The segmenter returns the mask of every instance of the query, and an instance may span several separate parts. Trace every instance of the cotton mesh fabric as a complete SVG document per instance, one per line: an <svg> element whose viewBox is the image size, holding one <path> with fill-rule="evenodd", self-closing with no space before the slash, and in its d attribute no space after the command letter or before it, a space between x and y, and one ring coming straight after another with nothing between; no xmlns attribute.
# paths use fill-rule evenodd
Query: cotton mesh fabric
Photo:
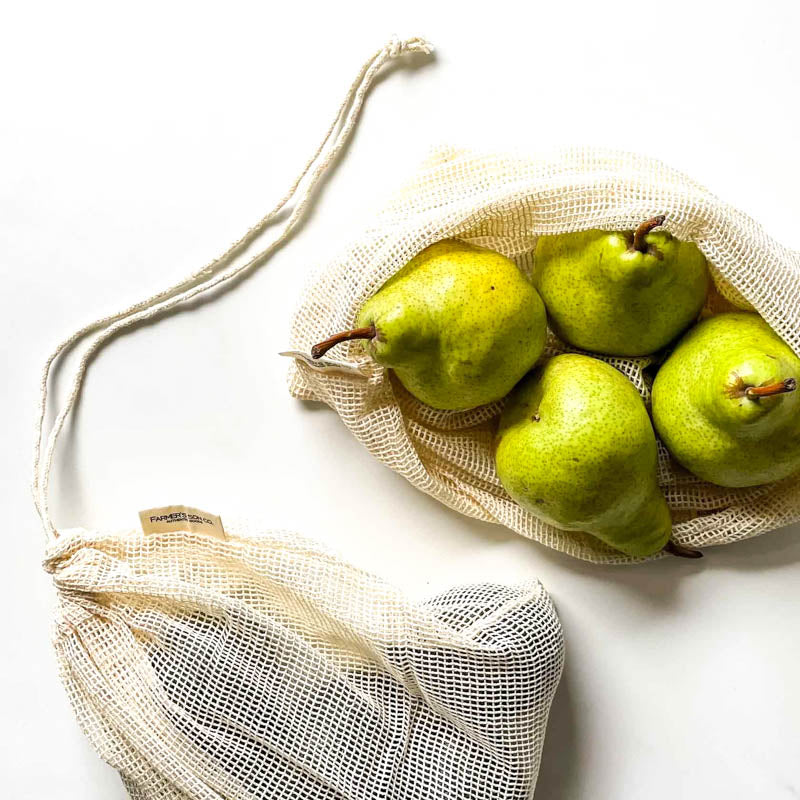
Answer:
<svg viewBox="0 0 800 800"><path fill-rule="evenodd" d="M489 584L453 589L425 603L415 603L381 580L350 565L310 540L288 533L257 533L233 526L226 541L186 532L147 535L133 530L111 535L78 529L61 531L45 562L59 592L55 642L63 679L80 725L102 757L119 770L133 800L342 800L451 800L456 797L507 800L530 798L536 781L549 709L563 668L564 646L560 624L549 597L536 580L514 588Z"/></svg>
<svg viewBox="0 0 800 800"><path fill-rule="evenodd" d="M438 149L352 244L313 276L294 316L289 340L295 360L289 375L290 390L295 397L324 402L334 409L357 439L380 461L404 476L418 488L465 515L507 527L557 550L592 562L615 563L635 561L587 534L560 531L519 507L503 489L495 471L492 444L502 402L464 412L437 411L420 403L386 370L366 356L359 343L340 344L319 364L305 357L312 345L337 331L352 328L362 304L419 251L438 240L453 237L500 251L531 275L537 236L589 229L627 230L658 213L666 214L666 228L681 239L694 241L708 258L714 283L704 314L740 309L757 310L794 351L800 354L800 254L785 247L766 234L762 227L680 172L648 157L597 149L569 149L539 160L448 148ZM701 548L745 539L800 520L800 476L767 486L727 490L702 481L678 466L659 442L659 481L674 516L673 539L687 546ZM641 358L603 358L629 377L649 404L653 357ZM550 334L545 356L570 350Z"/></svg>

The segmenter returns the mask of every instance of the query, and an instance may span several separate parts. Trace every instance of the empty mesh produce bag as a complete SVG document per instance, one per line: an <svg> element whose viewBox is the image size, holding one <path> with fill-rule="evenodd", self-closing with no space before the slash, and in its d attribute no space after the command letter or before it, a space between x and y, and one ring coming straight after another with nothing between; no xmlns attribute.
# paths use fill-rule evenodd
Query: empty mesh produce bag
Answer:
<svg viewBox="0 0 800 800"><path fill-rule="evenodd" d="M415 486L462 514L502 525L554 548L589 561L609 563L635 561L586 533L559 530L519 506L502 487L495 470L493 443L503 401L465 411L437 411L414 398L391 373L366 354L359 341L339 344L320 360L309 358L312 347L337 332L355 328L361 307L388 279L425 248L438 241L452 238L495 250L515 261L528 276L536 269L533 256L538 236L593 229L632 230L653 215L665 215L665 228L682 240L695 242L708 261L713 281L704 313L741 309L756 310L795 353L800 353L800 254L777 243L756 223L684 175L651 158L598 149L571 149L540 158L443 148L436 151L345 250L317 269L296 311L290 334L291 356L290 391L299 398L320 401L334 409L357 439L380 461L404 476ZM692 548L723 544L754 536L800 520L800 475L772 484L740 489L723 488L707 483L679 467L659 443L659 482L672 513L674 542ZM649 404L652 357L616 358L591 354L614 365L628 376ZM550 333L545 357L569 350Z"/></svg>
<svg viewBox="0 0 800 800"><path fill-rule="evenodd" d="M562 671L564 648L560 625L550 599L536 580L518 587L479 585L455 589L418 605L379 579L340 560L309 540L288 533L245 533L232 528L223 539L179 530L164 533L63 531L46 560L60 594L55 639L61 672L81 726L101 756L119 770L132 798L313 799L450 798L529 799L535 785L549 708Z"/></svg>

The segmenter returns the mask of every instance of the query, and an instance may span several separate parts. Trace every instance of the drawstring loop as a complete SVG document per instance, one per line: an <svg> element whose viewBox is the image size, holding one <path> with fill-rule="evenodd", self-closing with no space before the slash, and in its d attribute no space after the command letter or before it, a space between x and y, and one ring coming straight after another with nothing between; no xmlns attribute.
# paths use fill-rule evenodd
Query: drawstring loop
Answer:
<svg viewBox="0 0 800 800"><path fill-rule="evenodd" d="M39 409L36 423L32 489L35 505L49 543L59 536L50 515L49 500L50 475L58 438L78 398L88 365L95 353L111 338L123 330L171 309L244 273L271 254L291 233L303 216L320 179L346 143L356 123L368 90L378 72L384 64L407 52L419 52L430 55L434 48L420 37L403 40L393 39L366 61L348 91L322 141L288 191L273 209L222 254L183 280L117 313L103 317L88 324L60 343L46 360L41 375ZM44 431L48 405L48 385L54 362L71 351L86 335L98 332L84 352L76 369L66 403L57 415L46 439ZM240 265L227 266L231 259L261 236L287 204L294 199L295 205L277 236L262 250Z"/></svg>

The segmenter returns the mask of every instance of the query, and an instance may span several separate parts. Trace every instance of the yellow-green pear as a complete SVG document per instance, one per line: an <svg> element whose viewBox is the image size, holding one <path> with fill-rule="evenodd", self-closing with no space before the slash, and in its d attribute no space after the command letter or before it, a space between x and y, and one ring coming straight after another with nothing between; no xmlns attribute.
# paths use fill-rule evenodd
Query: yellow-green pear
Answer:
<svg viewBox="0 0 800 800"><path fill-rule="evenodd" d="M709 284L706 260L695 244L678 240L665 230L653 230L664 222L664 216L658 216L646 221L634 232L612 232L596 230L540 237L536 245L534 281L546 306L552 329L564 342L578 348L599 353L630 357L650 354L662 348L682 333L698 316L705 302Z"/></svg>
<svg viewBox="0 0 800 800"><path fill-rule="evenodd" d="M726 487L747 487L779 480L800 472L800 392L796 391L800 375L800 358L777 336L760 316L750 313L724 313L705 319L686 334L655 376L652 397L653 420L659 435L670 452L684 467L705 480Z"/></svg>
<svg viewBox="0 0 800 800"><path fill-rule="evenodd" d="M505 396L538 359L544 348L546 333L546 312L535 287L513 261L495 251L454 240L446 240L427 247L386 282L361 308L356 329L339 333L311 348L312 356L317 359L338 343L354 339L364 339L368 353L379 363L394 370L401 383L419 400L437 409L462 410L493 402Z"/></svg>
<svg viewBox="0 0 800 800"><path fill-rule="evenodd" d="M509 397L503 412L496 442L496 467L501 482L513 499L536 516L562 530L587 532L627 555L644 558L666 548L677 555L698 557L698 551L687 551L670 541L671 515L657 481L657 445L650 419L638 391L625 376L605 362L576 353L556 356L525 378Z"/></svg>

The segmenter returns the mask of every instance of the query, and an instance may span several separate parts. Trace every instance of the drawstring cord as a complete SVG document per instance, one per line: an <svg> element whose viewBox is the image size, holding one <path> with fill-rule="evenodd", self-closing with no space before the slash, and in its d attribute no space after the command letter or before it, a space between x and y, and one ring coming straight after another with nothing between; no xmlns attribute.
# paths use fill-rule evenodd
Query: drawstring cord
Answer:
<svg viewBox="0 0 800 800"><path fill-rule="evenodd" d="M121 331L173 308L247 271L274 251L291 233L303 216L320 179L345 145L357 121L366 94L376 75L383 65L407 52L433 53L433 49L425 40L417 37L401 41L394 36L391 41L366 61L348 91L322 141L289 190L274 208L221 255L185 279L117 313L103 317L85 326L60 343L46 360L41 375L39 410L36 423L32 490L36 508L49 541L56 539L58 534L50 516L49 497L50 475L58 438L78 398L88 365L95 353L111 338ZM49 379L56 359L68 353L85 335L100 331L85 350L77 367L66 403L56 417L45 442L44 425L47 412ZM235 254L258 238L288 203L295 198L297 202L279 234L262 250L242 264L218 272Z"/></svg>

